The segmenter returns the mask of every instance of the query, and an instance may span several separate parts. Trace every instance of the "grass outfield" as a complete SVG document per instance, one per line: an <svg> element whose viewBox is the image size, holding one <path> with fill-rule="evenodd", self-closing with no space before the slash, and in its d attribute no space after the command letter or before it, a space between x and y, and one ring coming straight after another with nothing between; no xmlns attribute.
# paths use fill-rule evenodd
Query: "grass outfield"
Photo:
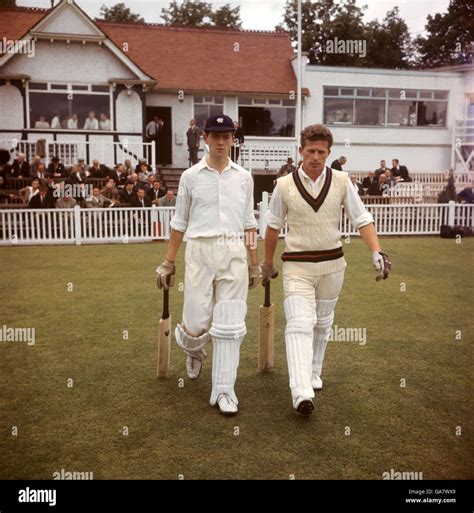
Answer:
<svg viewBox="0 0 474 513"><path fill-rule="evenodd" d="M325 479L382 479L382 472L423 472L423 479L473 479L473 384L472 313L474 240L465 239L461 244L437 238L384 238L383 245L395 264L390 279L376 284L369 253L360 239L344 245L348 267L334 322L337 326L367 328L367 343L329 342L323 375L325 389L317 393L315 414L305 419L292 412L284 348L284 325L281 278L272 284L272 299L276 306L276 367L269 375L257 373L258 308L263 298L262 286L249 293L248 334L243 344L236 392L240 401L239 415L226 419L209 406L211 359L207 358L201 378L192 382L186 377L183 353L172 343L172 373L168 380L156 380L157 326L160 316L161 295L154 282L154 269L163 259L166 247L164 243L68 247L1 247L0 287L3 292L0 327L36 327L36 345L29 346L24 342L0 342L0 478L51 479L55 471L93 472L94 479L204 479L228 478ZM170 295L173 324L180 320L183 296L178 284L183 278L183 247L178 262L177 284ZM128 330L129 340L123 340L123 330ZM67 292L67 283L73 283L73 292ZM461 331L461 340L456 340L456 329ZM17 436L12 435L13 425L19 430Z"/></svg>

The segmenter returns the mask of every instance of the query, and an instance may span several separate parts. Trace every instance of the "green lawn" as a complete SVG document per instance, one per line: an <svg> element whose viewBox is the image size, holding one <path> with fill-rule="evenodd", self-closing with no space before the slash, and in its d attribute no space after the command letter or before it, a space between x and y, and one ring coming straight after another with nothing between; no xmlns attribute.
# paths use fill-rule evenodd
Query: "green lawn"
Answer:
<svg viewBox="0 0 474 513"><path fill-rule="evenodd" d="M19 342L0 342L0 478L51 479L55 471L93 472L94 479L178 479L226 478L325 479L382 479L382 472L423 472L423 479L473 479L473 351L472 346L473 240L456 241L425 237L385 238L382 245L394 261L391 278L376 284L368 250L358 238L344 245L348 267L334 322L340 327L367 327L367 345L350 342L329 343L323 376L325 389L317 393L315 414L308 418L300 417L292 411L286 368L281 278L272 284L272 299L277 305L275 370L265 376L257 372L258 307L263 298L262 286L249 292L248 334L243 344L236 392L241 403L238 416L226 419L209 406L211 359L207 359L200 379L192 382L186 378L183 353L172 343L172 373L168 380L156 380L157 327L160 316L161 295L154 282L154 271L165 255L164 243L68 247L1 247L0 285L3 291L0 327L36 327L36 345ZM171 292L171 310L174 323L180 320L183 294L179 284L183 277L182 248L178 265L177 285ZM123 330L128 330L129 340L123 340ZM12 427L17 425L18 435L12 436Z"/></svg>

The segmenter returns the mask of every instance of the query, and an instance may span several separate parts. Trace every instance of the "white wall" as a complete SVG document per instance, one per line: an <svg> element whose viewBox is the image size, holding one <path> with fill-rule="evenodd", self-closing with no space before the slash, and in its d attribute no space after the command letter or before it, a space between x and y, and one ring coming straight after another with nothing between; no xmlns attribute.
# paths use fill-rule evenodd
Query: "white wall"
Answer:
<svg viewBox="0 0 474 513"><path fill-rule="evenodd" d="M343 154L349 157L345 169L351 171L375 169L379 160L397 158L412 171L444 171L449 168L451 155L452 129L456 119L463 118L464 108L464 78L462 73L426 72L387 70L339 68L316 66L306 66L303 76L303 86L309 88L311 96L306 100L303 118L303 126L323 122L323 86L373 87L440 90L449 90L447 121L447 128L429 127L424 128L406 127L329 127L333 133L335 141L332 154L334 158ZM347 140L350 144L349 148L344 146Z"/></svg>
<svg viewBox="0 0 474 513"><path fill-rule="evenodd" d="M140 97L135 91L121 91L117 97L116 104L116 118L117 130L123 132L136 132L141 133L143 125L142 104Z"/></svg>
<svg viewBox="0 0 474 513"><path fill-rule="evenodd" d="M29 57L25 54L17 54L1 68L1 74L25 74L31 76L32 80L68 83L107 83L110 78L136 78L134 74L119 61L106 47L91 43L85 45L71 42L68 46L67 42L57 41L52 43L41 40L36 43L35 57Z"/></svg>
<svg viewBox="0 0 474 513"><path fill-rule="evenodd" d="M23 105L23 99L18 88L12 85L4 85L0 87L0 129L7 129L14 128L19 129L24 128L24 123L23 114L24 110ZM5 137L1 134L2 139Z"/></svg>

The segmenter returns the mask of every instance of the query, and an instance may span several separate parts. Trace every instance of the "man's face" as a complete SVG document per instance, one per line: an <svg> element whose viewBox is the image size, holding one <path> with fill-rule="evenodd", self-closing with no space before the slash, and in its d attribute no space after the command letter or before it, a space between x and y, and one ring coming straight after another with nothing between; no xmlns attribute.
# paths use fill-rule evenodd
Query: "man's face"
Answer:
<svg viewBox="0 0 474 513"><path fill-rule="evenodd" d="M23 154L19 154L18 156L18 160L21 164L25 159L25 156Z"/></svg>
<svg viewBox="0 0 474 513"><path fill-rule="evenodd" d="M371 178L375 177L375 172L371 171L370 173L369 171L369 177Z"/></svg>
<svg viewBox="0 0 474 513"><path fill-rule="evenodd" d="M390 170L387 169L384 174L388 179L391 175Z"/></svg>
<svg viewBox="0 0 474 513"><path fill-rule="evenodd" d="M171 200L173 198L174 194L175 193L171 190L167 191L167 198Z"/></svg>
<svg viewBox="0 0 474 513"><path fill-rule="evenodd" d="M386 179L386 178L385 174L383 174L379 176L379 183L385 183Z"/></svg>
<svg viewBox="0 0 474 513"><path fill-rule="evenodd" d="M99 161L97 160L93 160L93 166L97 168L98 166L99 168Z"/></svg>
<svg viewBox="0 0 474 513"><path fill-rule="evenodd" d="M41 161L41 157L37 155L34 158L34 160L35 164L39 164Z"/></svg>
<svg viewBox="0 0 474 513"><path fill-rule="evenodd" d="M356 181L356 175L351 175L350 178L352 183L355 183Z"/></svg>
<svg viewBox="0 0 474 513"><path fill-rule="evenodd" d="M398 162L396 160L392 160L392 167L396 167L398 166Z"/></svg>
<svg viewBox="0 0 474 513"><path fill-rule="evenodd" d="M126 161L125 159L125 166L127 167L131 167L131 161L127 159Z"/></svg>
<svg viewBox="0 0 474 513"><path fill-rule="evenodd" d="M140 189L137 191L137 195L139 199L143 199L145 195L145 193L144 189Z"/></svg>
<svg viewBox="0 0 474 513"><path fill-rule="evenodd" d="M133 184L127 184L126 187L126 189L129 193L132 192L133 186Z"/></svg>
<svg viewBox="0 0 474 513"><path fill-rule="evenodd" d="M216 158L223 158L228 156L230 149L233 145L234 142L233 137L233 131L227 132L210 132L206 135L204 137L206 143L209 147L211 157Z"/></svg>
<svg viewBox="0 0 474 513"><path fill-rule="evenodd" d="M44 172L45 167L44 166L43 164L39 164L38 167L38 171L40 172Z"/></svg>
<svg viewBox="0 0 474 513"><path fill-rule="evenodd" d="M190 125L191 127L195 126L195 120L193 119L190 120Z"/></svg>
<svg viewBox="0 0 474 513"><path fill-rule="evenodd" d="M100 191L99 188L94 188L93 191L93 195L95 196L99 196Z"/></svg>
<svg viewBox="0 0 474 513"><path fill-rule="evenodd" d="M158 190L160 187L160 183L159 181L155 181L153 184L154 189Z"/></svg>
<svg viewBox="0 0 474 513"><path fill-rule="evenodd" d="M308 172L322 172L324 169L326 161L330 153L329 145L328 141L315 140L317 141L305 141L305 146L298 149L303 161L303 168Z"/></svg>
<svg viewBox="0 0 474 513"><path fill-rule="evenodd" d="M380 162L380 166L381 168L385 168L386 164L386 161L385 160L381 160Z"/></svg>
<svg viewBox="0 0 474 513"><path fill-rule="evenodd" d="M31 184L33 188L38 188L39 186L39 181L36 179L34 179Z"/></svg>

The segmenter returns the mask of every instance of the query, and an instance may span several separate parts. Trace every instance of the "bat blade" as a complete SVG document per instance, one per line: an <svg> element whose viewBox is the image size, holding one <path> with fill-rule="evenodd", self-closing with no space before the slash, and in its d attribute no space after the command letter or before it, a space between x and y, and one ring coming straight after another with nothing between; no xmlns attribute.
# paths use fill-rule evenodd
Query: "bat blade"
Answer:
<svg viewBox="0 0 474 513"><path fill-rule="evenodd" d="M274 305L272 304L269 306L260 305L259 314L259 350L258 369L262 372L266 372L272 369L274 364Z"/></svg>
<svg viewBox="0 0 474 513"><path fill-rule="evenodd" d="M168 375L170 368L170 352L171 332L171 328L172 324L171 315L166 319L160 319L159 324L159 331L158 354L157 377L160 378L164 378Z"/></svg>

